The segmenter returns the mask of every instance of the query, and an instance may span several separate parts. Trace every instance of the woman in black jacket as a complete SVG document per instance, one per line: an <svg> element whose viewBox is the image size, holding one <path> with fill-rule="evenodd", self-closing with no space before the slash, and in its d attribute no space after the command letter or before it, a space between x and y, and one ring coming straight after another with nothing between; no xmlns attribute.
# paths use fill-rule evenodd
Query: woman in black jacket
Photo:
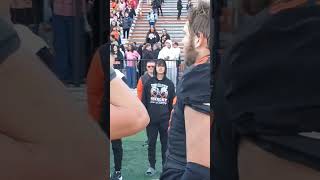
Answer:
<svg viewBox="0 0 320 180"><path fill-rule="evenodd" d="M154 27L151 27L146 37L146 43L150 43L152 45L160 41L160 37L158 33Z"/></svg>
<svg viewBox="0 0 320 180"><path fill-rule="evenodd" d="M111 47L113 52L114 53L116 58L115 57L114 68L119 70L120 70L120 71L124 69L123 60L124 59L123 55L120 50L118 46L114 44L113 43Z"/></svg>

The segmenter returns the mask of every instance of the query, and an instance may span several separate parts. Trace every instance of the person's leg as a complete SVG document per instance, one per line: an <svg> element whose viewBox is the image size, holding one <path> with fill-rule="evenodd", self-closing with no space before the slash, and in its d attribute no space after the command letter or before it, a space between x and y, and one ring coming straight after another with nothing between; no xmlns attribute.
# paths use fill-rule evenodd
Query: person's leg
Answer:
<svg viewBox="0 0 320 180"><path fill-rule="evenodd" d="M67 43L69 48L68 49L69 54L68 63L67 74L67 78L73 80L73 83L83 83L83 79L85 78L85 58L84 60L85 54L85 30L83 25L84 23L84 19L82 18L79 19L79 25L78 27L74 26L76 25L76 18L74 17L66 17L67 19L68 41ZM76 31L79 33L77 37L75 37L76 33ZM75 60L75 54L78 54L78 56ZM74 77L74 70L76 74L76 77ZM75 39L75 38L78 38L76 44Z"/></svg>
<svg viewBox="0 0 320 180"><path fill-rule="evenodd" d="M125 34L126 30L127 29L123 29L123 39L126 39L125 35L126 33Z"/></svg>
<svg viewBox="0 0 320 180"><path fill-rule="evenodd" d="M156 160L155 155L156 157L156 144L157 140L158 132L159 125L157 124L150 124L147 126L148 136L148 158L150 165L154 170L155 168Z"/></svg>
<svg viewBox="0 0 320 180"><path fill-rule="evenodd" d="M130 29L131 28L127 29L126 33L127 31L127 40L129 37Z"/></svg>
<svg viewBox="0 0 320 180"><path fill-rule="evenodd" d="M137 72L137 68L135 67L133 67L133 75L132 84L133 82L132 87L135 88L136 88L137 84L137 77L138 73Z"/></svg>
<svg viewBox="0 0 320 180"><path fill-rule="evenodd" d="M160 125L159 131L160 137L161 146L162 158L162 166L163 168L165 163L166 157L167 144L168 138L168 132L169 120L166 122L162 122Z"/></svg>
<svg viewBox="0 0 320 180"><path fill-rule="evenodd" d="M178 19L180 19L181 14L181 10L182 9L178 10Z"/></svg>
<svg viewBox="0 0 320 180"><path fill-rule="evenodd" d="M163 13L161 5L159 8L161 12L161 14L163 17Z"/></svg>
<svg viewBox="0 0 320 180"><path fill-rule="evenodd" d="M131 89L132 87L131 88L132 81L131 70L129 66L127 66L126 69L127 80L127 84Z"/></svg>
<svg viewBox="0 0 320 180"><path fill-rule="evenodd" d="M115 171L121 171L122 163L123 153L122 142L120 138L119 140L115 140L111 141L112 143L112 148L114 156L114 159Z"/></svg>
<svg viewBox="0 0 320 180"><path fill-rule="evenodd" d="M54 40L53 44L55 52L54 65L54 70L59 79L64 81L67 80L67 75L66 70L68 66L67 61L68 63L68 44L66 43L66 39L68 39L67 34L66 25L63 16L53 15L52 22L54 36Z"/></svg>

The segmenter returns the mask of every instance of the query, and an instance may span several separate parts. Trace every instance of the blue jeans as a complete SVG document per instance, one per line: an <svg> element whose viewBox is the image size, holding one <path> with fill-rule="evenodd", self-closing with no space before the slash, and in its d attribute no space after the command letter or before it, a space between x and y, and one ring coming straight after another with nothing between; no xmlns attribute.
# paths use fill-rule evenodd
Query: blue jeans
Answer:
<svg viewBox="0 0 320 180"><path fill-rule="evenodd" d="M54 65L54 70L59 79L65 81L73 81L73 65L75 49L74 43L75 21L75 17L69 16L71 17L65 16L53 15L52 23L54 35L54 41L53 43L55 51ZM81 37L79 41L79 45L80 45L82 50L76 53L84 53L83 45L84 47L84 32L83 19L81 19L80 26L80 31ZM79 70L81 78L85 75L83 73L84 71L84 67L82 67L84 63L79 58L78 60L80 64ZM85 55L80 55L81 59Z"/></svg>
<svg viewBox="0 0 320 180"><path fill-rule="evenodd" d="M136 67L132 67L128 66L126 68L127 82L128 86L133 89L135 88L137 84L136 79Z"/></svg>

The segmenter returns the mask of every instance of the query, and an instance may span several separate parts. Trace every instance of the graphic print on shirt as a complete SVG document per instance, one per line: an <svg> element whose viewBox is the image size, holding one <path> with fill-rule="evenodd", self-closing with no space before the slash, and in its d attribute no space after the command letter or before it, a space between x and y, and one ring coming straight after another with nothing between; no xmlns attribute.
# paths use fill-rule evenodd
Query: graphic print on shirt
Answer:
<svg viewBox="0 0 320 180"><path fill-rule="evenodd" d="M152 33L150 33L148 37L151 41L153 39L156 38L156 35Z"/></svg>
<svg viewBox="0 0 320 180"><path fill-rule="evenodd" d="M168 101L168 86L164 84L154 83L156 84L151 84L151 88L150 93L151 93L150 100L150 104L157 104L166 105Z"/></svg>

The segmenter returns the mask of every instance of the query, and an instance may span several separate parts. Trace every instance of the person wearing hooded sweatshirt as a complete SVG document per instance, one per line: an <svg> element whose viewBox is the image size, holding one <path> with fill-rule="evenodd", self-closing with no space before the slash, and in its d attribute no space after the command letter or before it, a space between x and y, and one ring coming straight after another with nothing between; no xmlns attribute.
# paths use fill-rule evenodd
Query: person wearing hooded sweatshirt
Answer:
<svg viewBox="0 0 320 180"><path fill-rule="evenodd" d="M150 123L147 127L148 141L148 157L150 165L145 175L152 176L156 173L155 166L156 163L155 154L156 145L158 133L160 134L160 138L162 155L162 165L164 165L166 156L165 155L167 148L168 131L170 115L173 107L172 105L175 94L175 89L174 85L172 81L166 77L167 68L165 60L158 60L156 63L156 68L154 72L154 76L148 80L144 87L142 95L142 101L146 108L151 119Z"/></svg>
<svg viewBox="0 0 320 180"><path fill-rule="evenodd" d="M154 26L150 27L150 29L146 37L146 43L151 43L149 44L153 45L158 42L160 41L160 37L158 33L154 27L152 27Z"/></svg>
<svg viewBox="0 0 320 180"><path fill-rule="evenodd" d="M174 85L176 85L177 70L176 65L176 61L178 58L176 55L175 51L173 47L172 41L170 40L166 40L165 44L166 46L162 48L163 49L159 52L158 59L163 59L167 61L167 77L171 80L173 81Z"/></svg>

